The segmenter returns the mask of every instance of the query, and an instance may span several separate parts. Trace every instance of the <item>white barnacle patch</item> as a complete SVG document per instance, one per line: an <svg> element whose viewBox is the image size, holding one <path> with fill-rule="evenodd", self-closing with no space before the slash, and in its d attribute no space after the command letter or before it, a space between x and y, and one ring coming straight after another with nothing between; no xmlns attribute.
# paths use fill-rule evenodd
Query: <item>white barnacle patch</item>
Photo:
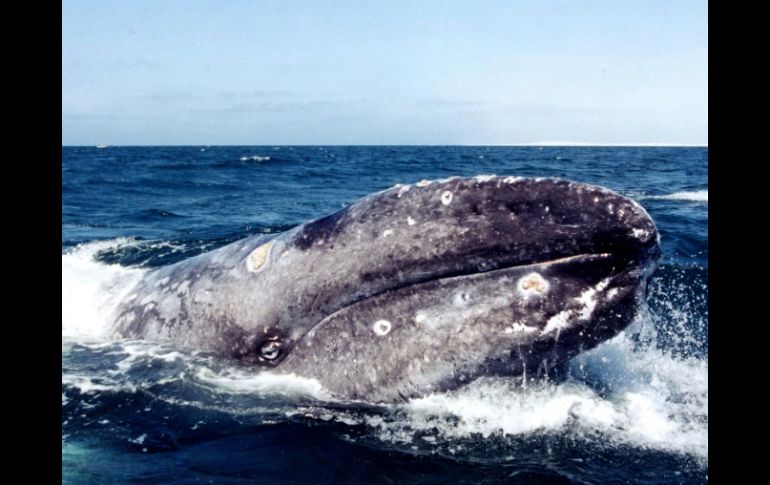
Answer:
<svg viewBox="0 0 770 485"><path fill-rule="evenodd" d="M211 290L201 290L203 291L196 292L193 296L193 301L200 303L209 303L213 301L213 296Z"/></svg>
<svg viewBox="0 0 770 485"><path fill-rule="evenodd" d="M170 280L170 278L169 277L165 277L160 280L156 282L154 286L157 287L164 287Z"/></svg>
<svg viewBox="0 0 770 485"><path fill-rule="evenodd" d="M581 320L588 320L593 313L597 304L596 298L596 294L603 291L609 285L610 278L605 278L594 287L588 289L575 299L584 306L580 311L579 318Z"/></svg>
<svg viewBox="0 0 770 485"><path fill-rule="evenodd" d="M407 219L407 224L410 226L412 226L416 224L416 221L410 216L408 216Z"/></svg>
<svg viewBox="0 0 770 485"><path fill-rule="evenodd" d="M503 180L504 183L511 184L523 179L523 177L511 176L507 176L509 177L505 177Z"/></svg>
<svg viewBox="0 0 770 485"><path fill-rule="evenodd" d="M416 186L419 187L425 187L431 184L432 182L428 180L424 179L416 183Z"/></svg>
<svg viewBox="0 0 770 485"><path fill-rule="evenodd" d="M617 295L619 291L617 288L611 288L607 293L607 298L611 300L615 298Z"/></svg>
<svg viewBox="0 0 770 485"><path fill-rule="evenodd" d="M470 300L470 295L466 292L458 292L453 297L452 304L456 307L461 307L459 308L465 307L469 304Z"/></svg>
<svg viewBox="0 0 770 485"><path fill-rule="evenodd" d="M570 310L564 310L553 316L547 321L546 325L541 332L542 335L546 335L555 331L559 331L565 328L569 325L569 318L574 312Z"/></svg>
<svg viewBox="0 0 770 485"><path fill-rule="evenodd" d="M585 320L589 319L595 309L596 303L595 297L596 291L593 287L588 289L575 299L583 305L583 307L580 311L579 320Z"/></svg>
<svg viewBox="0 0 770 485"><path fill-rule="evenodd" d="M526 298L534 296L540 296L546 293L549 288L549 283L538 273L532 272L519 279L517 283L517 288L520 294L521 294Z"/></svg>
<svg viewBox="0 0 770 485"><path fill-rule="evenodd" d="M595 196L593 200L594 203L598 203L600 199L599 198L598 196Z"/></svg>
<svg viewBox="0 0 770 485"><path fill-rule="evenodd" d="M397 194L398 199L399 198L402 197L403 194L410 190L411 186L409 185L404 185L400 187Z"/></svg>
<svg viewBox="0 0 770 485"><path fill-rule="evenodd" d="M248 271L253 272L257 272L262 268L266 261L270 253L272 245L272 241L264 244L253 250L247 258L247 267Z"/></svg>
<svg viewBox="0 0 770 485"><path fill-rule="evenodd" d="M415 323L421 326L427 330L431 331L435 330L440 327L445 323L446 323L445 319L442 319L440 314L430 310L421 310L416 313L414 319Z"/></svg>
<svg viewBox="0 0 770 485"><path fill-rule="evenodd" d="M453 193L450 191L444 191L441 195L441 201L443 205L449 205L451 202L453 198Z"/></svg>
<svg viewBox="0 0 770 485"><path fill-rule="evenodd" d="M392 235L393 234L393 230L391 229L387 229L382 232L382 237L388 237Z"/></svg>
<svg viewBox="0 0 770 485"><path fill-rule="evenodd" d="M190 280L185 280L179 284L177 292L180 296L184 295L188 292L190 284Z"/></svg>
<svg viewBox="0 0 770 485"><path fill-rule="evenodd" d="M505 328L504 331L505 334L522 333L530 333L538 330L534 327L528 326L523 324L519 322L515 322L510 326Z"/></svg>
<svg viewBox="0 0 770 485"><path fill-rule="evenodd" d="M378 377L376 368L370 367L366 369L366 375L370 382L372 383L376 383Z"/></svg>
<svg viewBox="0 0 770 485"><path fill-rule="evenodd" d="M384 320L378 320L373 324L372 328L375 334L379 336L384 336L388 334L391 330L392 326L391 322L383 319Z"/></svg>
<svg viewBox="0 0 770 485"><path fill-rule="evenodd" d="M596 291L600 291L598 292L604 291L604 289L606 289L610 282L611 278L607 277L600 281L595 287Z"/></svg>
<svg viewBox="0 0 770 485"><path fill-rule="evenodd" d="M640 228L634 228L632 231L633 236L638 239L642 240L646 239L649 235L649 233L647 230Z"/></svg>

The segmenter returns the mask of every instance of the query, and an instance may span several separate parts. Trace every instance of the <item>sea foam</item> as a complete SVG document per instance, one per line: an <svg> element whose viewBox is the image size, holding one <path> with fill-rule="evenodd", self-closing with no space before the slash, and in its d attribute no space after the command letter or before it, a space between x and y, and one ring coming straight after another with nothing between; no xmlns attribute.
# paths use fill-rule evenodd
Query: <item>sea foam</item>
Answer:
<svg viewBox="0 0 770 485"><path fill-rule="evenodd" d="M700 190L696 191L684 191L665 195L649 196L643 197L647 199L672 200L683 201L700 202L704 202L708 203L708 190Z"/></svg>

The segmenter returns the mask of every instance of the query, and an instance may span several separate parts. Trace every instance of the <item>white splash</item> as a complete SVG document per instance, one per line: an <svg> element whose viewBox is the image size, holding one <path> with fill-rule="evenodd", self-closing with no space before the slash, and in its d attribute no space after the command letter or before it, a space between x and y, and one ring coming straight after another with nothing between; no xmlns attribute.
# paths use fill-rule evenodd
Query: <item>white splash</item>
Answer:
<svg viewBox="0 0 770 485"><path fill-rule="evenodd" d="M105 337L109 326L110 314L117 304L130 294L130 290L147 270L100 263L94 257L101 251L127 246L136 245L136 241L129 239L114 240L94 242L80 245L62 255L62 336L83 339L100 339Z"/></svg>
<svg viewBox="0 0 770 485"><path fill-rule="evenodd" d="M401 418L392 421L374 417L366 418L367 425L379 431L380 439L391 441L411 441L416 432L427 432L445 439L498 435L519 436L543 432L557 432L592 441L598 438L609 445L628 445L692 455L703 460L708 459L708 362L695 359L679 360L656 349L633 350L634 344L625 333L572 361L572 366L580 372L597 376L608 385L601 394L581 380L570 379L562 384L530 384L523 388L504 378L490 378L480 379L456 391L426 396L397 407L405 414Z"/></svg>
<svg viewBox="0 0 770 485"><path fill-rule="evenodd" d="M228 392L238 394L252 394L293 396L297 397L306 396L316 399L329 401L333 399L317 380L305 378L291 374L276 374L269 372L255 373L249 370L244 370L236 368L230 368L217 372L207 367L200 367L195 376L196 380L220 392Z"/></svg>

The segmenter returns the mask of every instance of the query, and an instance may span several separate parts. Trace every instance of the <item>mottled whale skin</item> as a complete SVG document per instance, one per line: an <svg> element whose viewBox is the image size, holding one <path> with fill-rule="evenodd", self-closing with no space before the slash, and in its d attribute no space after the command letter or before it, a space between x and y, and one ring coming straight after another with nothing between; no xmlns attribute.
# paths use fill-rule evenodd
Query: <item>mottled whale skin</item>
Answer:
<svg viewBox="0 0 770 485"><path fill-rule="evenodd" d="M167 340L181 346L219 353L259 369L316 379L338 399L372 402L393 402L456 388L481 376L537 376L616 335L632 321L660 253L656 226L641 205L605 188L551 178L481 176L401 185L370 195L337 212L280 234L247 238L190 259L149 272L117 309L113 328L115 337Z"/></svg>

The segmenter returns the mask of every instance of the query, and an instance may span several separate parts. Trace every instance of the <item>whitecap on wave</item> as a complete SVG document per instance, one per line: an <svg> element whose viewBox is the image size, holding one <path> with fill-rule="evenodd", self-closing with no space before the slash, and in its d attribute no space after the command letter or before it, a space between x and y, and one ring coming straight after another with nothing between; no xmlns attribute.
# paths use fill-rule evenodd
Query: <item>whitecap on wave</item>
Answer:
<svg viewBox="0 0 770 485"><path fill-rule="evenodd" d="M254 156L244 156L240 158L240 161L249 161L249 160L258 162L267 161L268 161L272 158L268 156L252 155Z"/></svg>
<svg viewBox="0 0 770 485"><path fill-rule="evenodd" d="M708 190L700 190L696 191L684 191L665 195L647 196L643 198L649 199L670 200L700 202L704 202L708 203Z"/></svg>
<svg viewBox="0 0 770 485"><path fill-rule="evenodd" d="M115 264L105 264L96 260L95 256L102 251L138 244L135 240L124 238L114 240L93 242L80 245L62 254L62 337L99 339L105 336L110 312L127 294L130 289L142 276L146 270L137 268L128 268Z"/></svg>

